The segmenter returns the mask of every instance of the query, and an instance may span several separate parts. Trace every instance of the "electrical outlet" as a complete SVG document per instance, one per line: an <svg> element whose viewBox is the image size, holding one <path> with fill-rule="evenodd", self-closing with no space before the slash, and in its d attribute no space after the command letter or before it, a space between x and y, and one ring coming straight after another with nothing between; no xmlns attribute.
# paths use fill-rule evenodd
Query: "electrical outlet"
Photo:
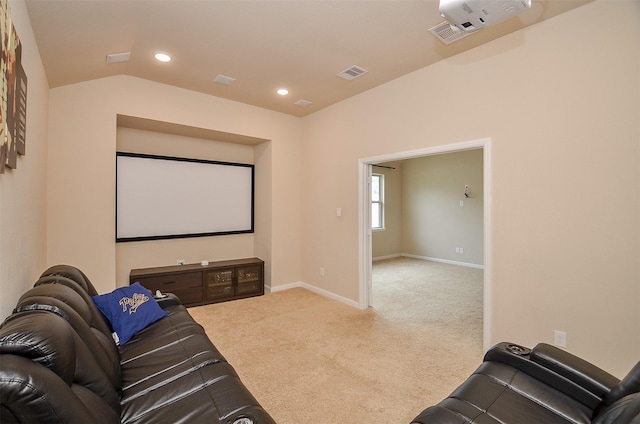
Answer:
<svg viewBox="0 0 640 424"><path fill-rule="evenodd" d="M320 267L319 272L320 276L325 276L325 271L324 267Z"/></svg>
<svg viewBox="0 0 640 424"><path fill-rule="evenodd" d="M555 330L554 333L554 344L559 347L564 348L566 348L567 344L567 336L566 332Z"/></svg>
<svg viewBox="0 0 640 424"><path fill-rule="evenodd" d="M178 259L177 261L177 265L185 265L186 263L187 262L183 259Z"/></svg>

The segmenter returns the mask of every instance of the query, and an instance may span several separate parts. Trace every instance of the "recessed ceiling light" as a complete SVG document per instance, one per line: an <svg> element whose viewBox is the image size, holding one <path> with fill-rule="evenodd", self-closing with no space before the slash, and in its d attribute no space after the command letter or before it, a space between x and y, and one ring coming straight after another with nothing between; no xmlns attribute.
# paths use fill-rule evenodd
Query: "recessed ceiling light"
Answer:
<svg viewBox="0 0 640 424"><path fill-rule="evenodd" d="M284 96L288 94L289 93L287 89L283 88L279 89L278 88L277 92L279 95Z"/></svg>
<svg viewBox="0 0 640 424"><path fill-rule="evenodd" d="M154 57L159 61L163 62L167 62L171 61L172 57L167 54L162 52L158 52L154 54Z"/></svg>

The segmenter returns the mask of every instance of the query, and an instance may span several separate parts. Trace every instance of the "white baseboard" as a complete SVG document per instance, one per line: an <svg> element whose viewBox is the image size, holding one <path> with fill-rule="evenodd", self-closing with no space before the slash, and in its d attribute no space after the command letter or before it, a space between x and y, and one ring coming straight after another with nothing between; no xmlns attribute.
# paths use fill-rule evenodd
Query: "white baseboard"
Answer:
<svg viewBox="0 0 640 424"><path fill-rule="evenodd" d="M296 282L292 283L281 285L274 287L269 287L269 291L272 293L300 287L321 295L328 298L338 301L352 307L359 308L358 302L352 300L335 294L326 290L317 287L303 282Z"/></svg>
<svg viewBox="0 0 640 424"><path fill-rule="evenodd" d="M460 266L462 266L479 269L484 269L484 265L480 264L475 264L466 262L456 261L444 259L430 257L408 254L403 253L399 256L406 257L424 260L449 264Z"/></svg>
<svg viewBox="0 0 640 424"><path fill-rule="evenodd" d="M391 255L387 255L383 256L373 257L372 260L373 262L382 260L398 258L398 257L402 257L402 254L393 254Z"/></svg>
<svg viewBox="0 0 640 424"><path fill-rule="evenodd" d="M269 292L273 293L290 289L300 287L302 287L302 282L298 281L299 282L295 282L274 287L269 286L265 286L265 290L267 290L267 288Z"/></svg>

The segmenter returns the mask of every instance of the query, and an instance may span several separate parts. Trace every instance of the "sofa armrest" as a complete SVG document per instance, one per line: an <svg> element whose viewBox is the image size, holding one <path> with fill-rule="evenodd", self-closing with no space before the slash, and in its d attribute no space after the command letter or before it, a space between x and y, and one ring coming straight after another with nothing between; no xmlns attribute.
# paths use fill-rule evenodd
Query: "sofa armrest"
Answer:
<svg viewBox="0 0 640 424"><path fill-rule="evenodd" d="M615 386L619 383L618 379L610 374L590 363L570 353L551 345L543 343L538 343L531 352L531 360L558 374L594 394L602 398Z"/></svg>
<svg viewBox="0 0 640 424"><path fill-rule="evenodd" d="M172 293L164 293L163 292L161 296L157 296L154 292L154 298L162 309L166 309L168 307L172 306L181 305L181 301L177 296Z"/></svg>
<svg viewBox="0 0 640 424"><path fill-rule="evenodd" d="M500 343L488 351L485 355L485 361L492 361L504 363L521 371L574 399L593 410L598 406L608 391L619 381L614 377L609 375L605 372L583 360L569 353L549 345L539 344L532 350L520 347L511 343Z"/></svg>

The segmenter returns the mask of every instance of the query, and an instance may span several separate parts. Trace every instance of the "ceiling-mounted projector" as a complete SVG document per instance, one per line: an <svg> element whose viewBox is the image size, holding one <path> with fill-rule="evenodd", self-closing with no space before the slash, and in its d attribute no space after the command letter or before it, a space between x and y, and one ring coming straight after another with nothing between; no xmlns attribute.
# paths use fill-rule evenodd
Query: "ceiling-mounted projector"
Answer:
<svg viewBox="0 0 640 424"><path fill-rule="evenodd" d="M461 30L469 32L481 29L509 18L531 7L531 0L440 0L439 10L442 17L446 19L451 25L454 25Z"/></svg>

